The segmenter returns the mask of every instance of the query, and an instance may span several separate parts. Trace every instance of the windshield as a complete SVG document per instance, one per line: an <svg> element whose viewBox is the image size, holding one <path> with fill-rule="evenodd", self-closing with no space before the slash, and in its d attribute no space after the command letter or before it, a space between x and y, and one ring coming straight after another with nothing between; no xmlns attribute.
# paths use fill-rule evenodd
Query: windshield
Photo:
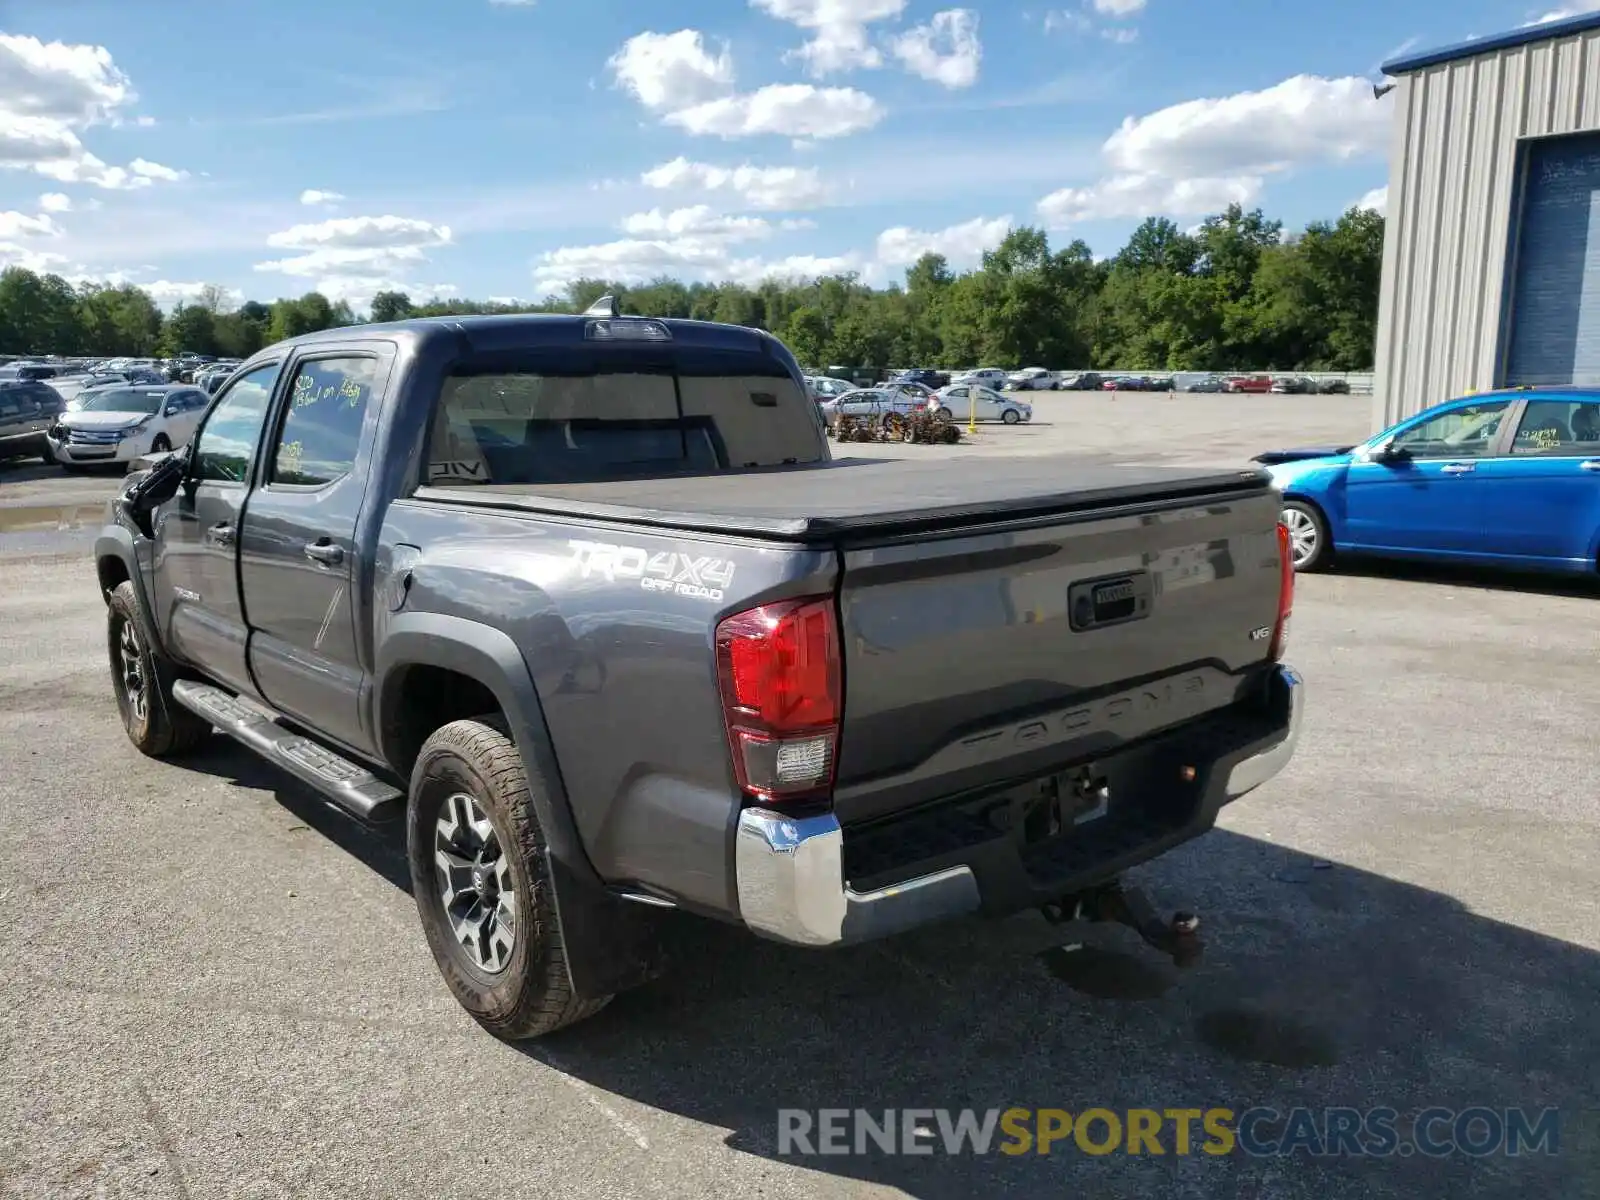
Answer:
<svg viewBox="0 0 1600 1200"><path fill-rule="evenodd" d="M145 391L123 388L112 388L93 392L84 398L79 411L94 412L122 412L152 415L159 411L165 396L163 392Z"/></svg>

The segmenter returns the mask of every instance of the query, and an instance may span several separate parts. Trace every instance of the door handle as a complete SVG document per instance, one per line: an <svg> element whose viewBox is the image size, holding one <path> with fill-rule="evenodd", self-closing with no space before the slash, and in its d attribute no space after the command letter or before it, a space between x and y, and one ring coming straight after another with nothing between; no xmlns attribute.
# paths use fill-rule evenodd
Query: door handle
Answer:
<svg viewBox="0 0 1600 1200"><path fill-rule="evenodd" d="M1580 469L1589 472L1600 472L1600 460L1594 459L1590 459L1580 463Z"/></svg>
<svg viewBox="0 0 1600 1200"><path fill-rule="evenodd" d="M232 524L224 522L213 526L207 531L206 540L212 544L225 547L233 545L235 541L235 530Z"/></svg>
<svg viewBox="0 0 1600 1200"><path fill-rule="evenodd" d="M308 559L323 565L333 566L342 562L344 558L344 551L341 546L323 541L306 544L303 548L303 552Z"/></svg>
<svg viewBox="0 0 1600 1200"><path fill-rule="evenodd" d="M1476 464L1472 463L1450 463L1442 466L1440 473L1450 475L1460 475L1474 472Z"/></svg>

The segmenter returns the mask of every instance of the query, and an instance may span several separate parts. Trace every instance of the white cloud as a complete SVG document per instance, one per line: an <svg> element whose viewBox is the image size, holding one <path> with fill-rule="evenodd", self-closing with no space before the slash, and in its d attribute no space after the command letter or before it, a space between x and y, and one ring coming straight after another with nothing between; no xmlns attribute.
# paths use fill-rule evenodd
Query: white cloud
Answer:
<svg viewBox="0 0 1600 1200"><path fill-rule="evenodd" d="M742 207L766 210L801 210L819 207L827 200L828 191L817 168L739 166L731 168L693 162L681 156L642 173L641 182L652 189L714 193L731 193L740 199Z"/></svg>
<svg viewBox="0 0 1600 1200"><path fill-rule="evenodd" d="M1373 99L1371 82L1360 77L1325 78L1300 74L1264 90L1180 103L1139 118L1128 117L1104 145L1105 156L1116 171L1129 174L1156 173L1173 177L1271 173L1314 162L1341 161L1383 151L1390 132L1390 105Z"/></svg>
<svg viewBox="0 0 1600 1200"><path fill-rule="evenodd" d="M535 288L545 295L581 278L598 278L636 285L664 275L684 280L727 281L754 284L769 278L810 279L852 271L872 280L909 265L929 251L943 254L955 263L974 262L1003 239L1012 226L1011 217L978 218L934 232L895 227L879 234L872 254L794 255L776 258L737 254L738 243L758 235L742 227L717 225L714 214L704 207L671 214L642 214L625 222L625 230L654 236L635 236L595 245L564 247L540 256L534 267ZM807 227L804 222L782 222L780 229Z"/></svg>
<svg viewBox="0 0 1600 1200"><path fill-rule="evenodd" d="M45 193L39 197L39 205L41 210L46 213L64 213L72 211L73 205L70 197L61 193Z"/></svg>
<svg viewBox="0 0 1600 1200"><path fill-rule="evenodd" d="M299 197L300 204L304 206L327 206L336 204L346 199L345 195L333 191L314 189L305 189Z"/></svg>
<svg viewBox="0 0 1600 1200"><path fill-rule="evenodd" d="M1060 189L1039 201L1039 214L1054 227L1081 221L1157 214L1194 215L1257 199L1267 176L1312 164L1344 161L1383 152L1389 135L1390 105L1373 99L1370 81L1360 77L1325 78L1300 74L1264 90L1183 102L1141 117L1127 117L1101 148L1112 173L1089 186Z"/></svg>
<svg viewBox="0 0 1600 1200"><path fill-rule="evenodd" d="M650 239L629 238L596 245L561 248L541 256L534 269L534 282L541 293L557 291L578 278L597 278L638 285L663 275L685 280L732 281L753 284L768 278L807 278L861 269L862 263L857 255L822 257L804 255L773 259L734 256L725 239L696 237Z"/></svg>
<svg viewBox="0 0 1600 1200"><path fill-rule="evenodd" d="M1094 21L1085 13L1078 10L1051 10L1046 13L1042 23L1046 35L1061 30L1069 30L1081 33L1086 33L1093 29Z"/></svg>
<svg viewBox="0 0 1600 1200"><path fill-rule="evenodd" d="M1260 176L1206 177L1171 179L1156 175L1121 175L1104 179L1086 187L1060 189L1043 198L1038 205L1039 215L1054 229L1080 222L1104 219L1142 218L1154 215L1189 216L1211 214L1233 203L1248 204L1260 194L1263 181Z"/></svg>
<svg viewBox="0 0 1600 1200"><path fill-rule="evenodd" d="M1124 45L1130 44L1138 40L1139 34L1138 29L1124 28L1109 28L1101 30L1101 36L1105 39L1114 43Z"/></svg>
<svg viewBox="0 0 1600 1200"><path fill-rule="evenodd" d="M13 243L20 239L35 237L56 237L61 235L62 231L47 214L32 216L16 211L0 211L0 242Z"/></svg>
<svg viewBox="0 0 1600 1200"><path fill-rule="evenodd" d="M897 227L884 230L876 240L876 258L881 265L894 267L909 266L928 253L941 254L954 263L969 263L977 261L984 252L997 246L1011 230L1013 223L1010 215L991 219L977 218L933 232Z"/></svg>
<svg viewBox="0 0 1600 1200"><path fill-rule="evenodd" d="M813 36L787 57L799 58L815 78L859 68L878 68L884 63L881 51L871 43L868 26L897 17L905 10L907 0L750 0L751 4L775 18L811 32Z"/></svg>
<svg viewBox="0 0 1600 1200"><path fill-rule="evenodd" d="M667 35L647 31L631 38L607 61L617 84L637 98L645 107L658 112L673 112L712 100L732 89L735 71L726 45L714 56L706 46L701 32L685 29Z"/></svg>
<svg viewBox="0 0 1600 1200"><path fill-rule="evenodd" d="M141 283L137 285L150 296L158 306L169 309L180 304L191 304L200 300L215 286L201 282L183 282L159 280L149 283ZM225 306L237 306L244 301L244 294L236 289L216 288Z"/></svg>
<svg viewBox="0 0 1600 1200"><path fill-rule="evenodd" d="M0 268L9 267L17 267L37 273L51 273L70 260L64 255L53 252L40 251L21 243L0 242Z"/></svg>
<svg viewBox="0 0 1600 1200"><path fill-rule="evenodd" d="M381 290L414 290L397 280L428 260L428 251L452 244L451 229L422 220L386 215L329 219L319 223L297 225L269 236L266 243L273 248L300 252L291 256L255 264L255 270L316 280L316 289L333 298L359 303Z"/></svg>
<svg viewBox="0 0 1600 1200"><path fill-rule="evenodd" d="M1556 22L1597 11L1600 5L1592 4L1583 5L1553 10L1526 22L1521 26L1525 28Z"/></svg>
<svg viewBox="0 0 1600 1200"><path fill-rule="evenodd" d="M1386 215L1388 189L1387 185L1370 190L1366 193L1350 207L1374 211L1381 215Z"/></svg>
<svg viewBox="0 0 1600 1200"><path fill-rule="evenodd" d="M621 226L624 233L634 237L666 236L675 238L687 236L739 240L759 239L770 236L773 227L765 220L758 217L721 215L705 204L666 212L658 208L625 217Z"/></svg>
<svg viewBox="0 0 1600 1200"><path fill-rule="evenodd" d="M123 110L137 98L126 75L117 68L109 51L100 46L41 41L32 36L0 34L0 168L31 171L62 182L87 184L108 189L130 189L183 178L185 173L138 158L130 167L110 166L86 149L79 135L95 125L120 122Z"/></svg>
<svg viewBox="0 0 1600 1200"><path fill-rule="evenodd" d="M970 87L977 81L982 52L978 34L979 18L974 10L957 8L936 13L928 24L915 27L893 40L894 53L911 73L951 89Z"/></svg>
<svg viewBox="0 0 1600 1200"><path fill-rule="evenodd" d="M751 93L727 96L669 113L664 120L697 135L712 135L727 139L763 135L823 139L838 138L873 127L884 117L882 107L870 96L852 88L820 88L807 84L773 84Z"/></svg>
<svg viewBox="0 0 1600 1200"><path fill-rule="evenodd" d="M1141 12L1146 6L1146 0L1092 0L1092 6L1097 13L1114 18L1125 18Z"/></svg>

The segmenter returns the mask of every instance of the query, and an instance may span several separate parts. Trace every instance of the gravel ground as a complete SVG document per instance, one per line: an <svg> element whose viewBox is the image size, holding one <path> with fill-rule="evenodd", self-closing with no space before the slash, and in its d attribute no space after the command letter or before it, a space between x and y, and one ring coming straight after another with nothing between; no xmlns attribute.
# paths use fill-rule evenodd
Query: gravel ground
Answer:
<svg viewBox="0 0 1600 1200"><path fill-rule="evenodd" d="M1362 570L1301 580L1290 657L1307 677L1312 702L1300 755L1283 775L1225 812L1221 829L1139 873L1159 903L1202 913L1206 963L1180 976L1117 927L1055 928L1034 914L999 923L961 922L838 953L806 954L685 920L674 974L616 1002L592 1022L523 1049L494 1042L454 1006L420 937L396 834L361 828L224 741L181 767L141 759L120 731L106 673L102 609L86 554L92 514L115 480L0 467L0 825L0 893L10 925L0 944L0 1195L19 1197L929 1196L1280 1197L1585 1197L1600 1194L1599 906L1596 885L1600 629L1590 588L1441 572ZM1560 1107L1559 1154L1524 1157L1090 1156L1062 1142L1051 1155L780 1157L778 1108L1257 1107ZM1367 432L1368 398L1043 396L1033 428L985 430L979 445L920 453L1080 452L1106 461L1237 462L1264 446L1356 440Z"/></svg>

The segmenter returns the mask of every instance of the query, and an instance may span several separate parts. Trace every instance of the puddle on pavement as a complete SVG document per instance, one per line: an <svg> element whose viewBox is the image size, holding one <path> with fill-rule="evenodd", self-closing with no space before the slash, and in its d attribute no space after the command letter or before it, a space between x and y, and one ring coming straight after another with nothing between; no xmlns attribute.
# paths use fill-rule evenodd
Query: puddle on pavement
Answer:
<svg viewBox="0 0 1600 1200"><path fill-rule="evenodd" d="M1248 1009L1216 1010L1201 1016L1196 1024L1199 1037L1208 1046L1238 1060L1294 1068L1331 1067L1340 1061L1334 1040L1322 1031L1287 1017Z"/></svg>
<svg viewBox="0 0 1600 1200"><path fill-rule="evenodd" d="M25 533L70 532L98 526L104 518L107 505L103 502L86 504L39 506L0 506L0 533Z"/></svg>
<svg viewBox="0 0 1600 1200"><path fill-rule="evenodd" d="M1174 972L1159 965L1149 958L1088 945L1068 945L1048 948L1037 955L1051 975L1082 994L1098 999L1123 1000L1149 1000L1158 998L1172 988L1176 981Z"/></svg>

